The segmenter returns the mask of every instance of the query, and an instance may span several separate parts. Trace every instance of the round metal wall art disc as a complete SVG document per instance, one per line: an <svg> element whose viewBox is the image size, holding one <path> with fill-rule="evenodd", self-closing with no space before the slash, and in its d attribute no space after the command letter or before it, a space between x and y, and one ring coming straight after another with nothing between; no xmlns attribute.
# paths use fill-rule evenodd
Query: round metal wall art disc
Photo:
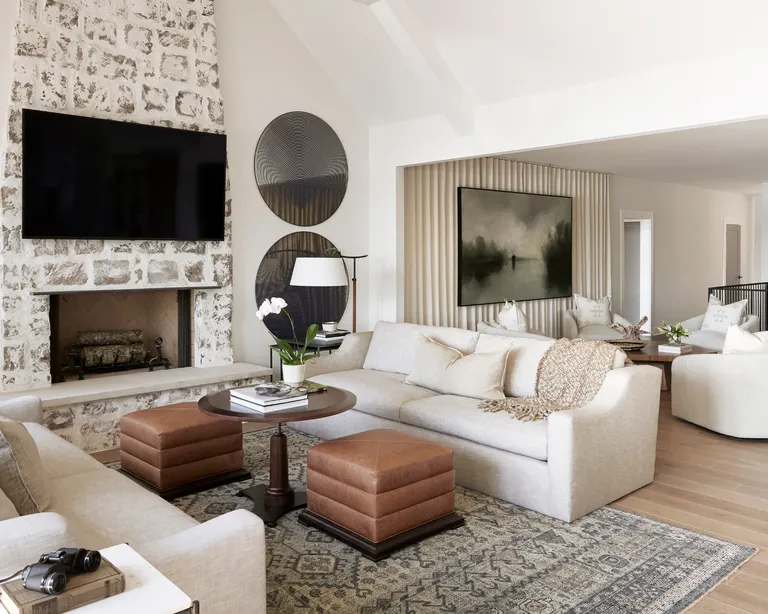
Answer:
<svg viewBox="0 0 768 614"><path fill-rule="evenodd" d="M347 305L349 292L348 286L328 287L320 287L290 286L296 257L327 255L337 249L329 240L316 233L303 231L287 235L275 242L265 255L258 269L255 284L256 309L267 299L274 297L284 298L288 305L287 310L293 319L298 340L303 341L308 327L312 324L341 320ZM274 335L280 338L291 338L293 334L287 316L283 313L268 315L264 320L267 329Z"/></svg>
<svg viewBox="0 0 768 614"><path fill-rule="evenodd" d="M254 156L254 174L260 192L268 207L283 220L298 226L310 226L320 224L328 219L337 211L346 193L348 181L348 163L344 148L336 132L322 119L310 113L296 111L283 114L275 119L267 126L259 139Z"/></svg>

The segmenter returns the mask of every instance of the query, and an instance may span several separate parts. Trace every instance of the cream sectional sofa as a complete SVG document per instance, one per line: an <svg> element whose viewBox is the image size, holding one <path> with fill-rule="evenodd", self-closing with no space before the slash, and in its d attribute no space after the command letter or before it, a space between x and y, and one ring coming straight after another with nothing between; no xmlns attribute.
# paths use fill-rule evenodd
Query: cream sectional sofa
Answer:
<svg viewBox="0 0 768 614"><path fill-rule="evenodd" d="M349 335L336 353L316 359L308 365L307 376L313 380L352 391L358 398L354 409L336 416L294 424L296 429L328 439L376 428L397 429L454 448L457 484L569 522L653 481L661 372L650 366L620 367L624 360L609 372L600 391L587 407L555 413L546 420L522 423L506 413L487 413L478 409L478 399L447 395L403 383L415 360L416 342L420 333L466 353L489 348L491 344L508 343L511 348L504 388L507 396L535 396L538 362L554 340L492 336L459 329L379 322L374 332Z"/></svg>
<svg viewBox="0 0 768 614"><path fill-rule="evenodd" d="M51 507L46 512L0 520L0 577L4 577L33 562L43 553L62 547L81 547L99 549L122 543L130 545L192 598L198 600L204 614L266 614L266 570L264 527L260 519L248 511L237 510L200 524L180 510L113 470L105 467L90 456L41 426L42 412L40 400L35 397L24 397L0 404L0 415L23 422L36 442L51 489Z"/></svg>

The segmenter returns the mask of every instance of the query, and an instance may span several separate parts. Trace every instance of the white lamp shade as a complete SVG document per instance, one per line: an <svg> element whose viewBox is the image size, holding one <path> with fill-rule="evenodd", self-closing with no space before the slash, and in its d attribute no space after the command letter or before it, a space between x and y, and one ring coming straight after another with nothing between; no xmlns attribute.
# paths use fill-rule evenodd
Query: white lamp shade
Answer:
<svg viewBox="0 0 768 614"><path fill-rule="evenodd" d="M295 262L290 285L295 286L323 287L340 286L348 286L348 280L342 257L298 257Z"/></svg>

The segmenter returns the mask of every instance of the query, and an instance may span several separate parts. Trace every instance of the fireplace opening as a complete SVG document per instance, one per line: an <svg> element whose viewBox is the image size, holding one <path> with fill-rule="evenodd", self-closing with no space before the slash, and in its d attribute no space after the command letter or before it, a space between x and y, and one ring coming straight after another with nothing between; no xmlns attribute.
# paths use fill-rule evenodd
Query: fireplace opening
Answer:
<svg viewBox="0 0 768 614"><path fill-rule="evenodd" d="M53 383L134 370L148 371L192 366L193 321L190 290L137 290L123 291L92 291L57 294L50 297L51 344L51 377Z"/></svg>

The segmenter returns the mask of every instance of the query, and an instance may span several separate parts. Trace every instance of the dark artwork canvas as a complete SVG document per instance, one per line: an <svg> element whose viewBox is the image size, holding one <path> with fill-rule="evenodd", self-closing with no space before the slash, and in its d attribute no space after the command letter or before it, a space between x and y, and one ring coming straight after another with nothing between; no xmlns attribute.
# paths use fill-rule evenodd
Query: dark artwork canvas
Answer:
<svg viewBox="0 0 768 614"><path fill-rule="evenodd" d="M458 188L459 219L458 224L459 306L499 303L505 300L532 300L572 296L572 198L467 188Z"/></svg>

